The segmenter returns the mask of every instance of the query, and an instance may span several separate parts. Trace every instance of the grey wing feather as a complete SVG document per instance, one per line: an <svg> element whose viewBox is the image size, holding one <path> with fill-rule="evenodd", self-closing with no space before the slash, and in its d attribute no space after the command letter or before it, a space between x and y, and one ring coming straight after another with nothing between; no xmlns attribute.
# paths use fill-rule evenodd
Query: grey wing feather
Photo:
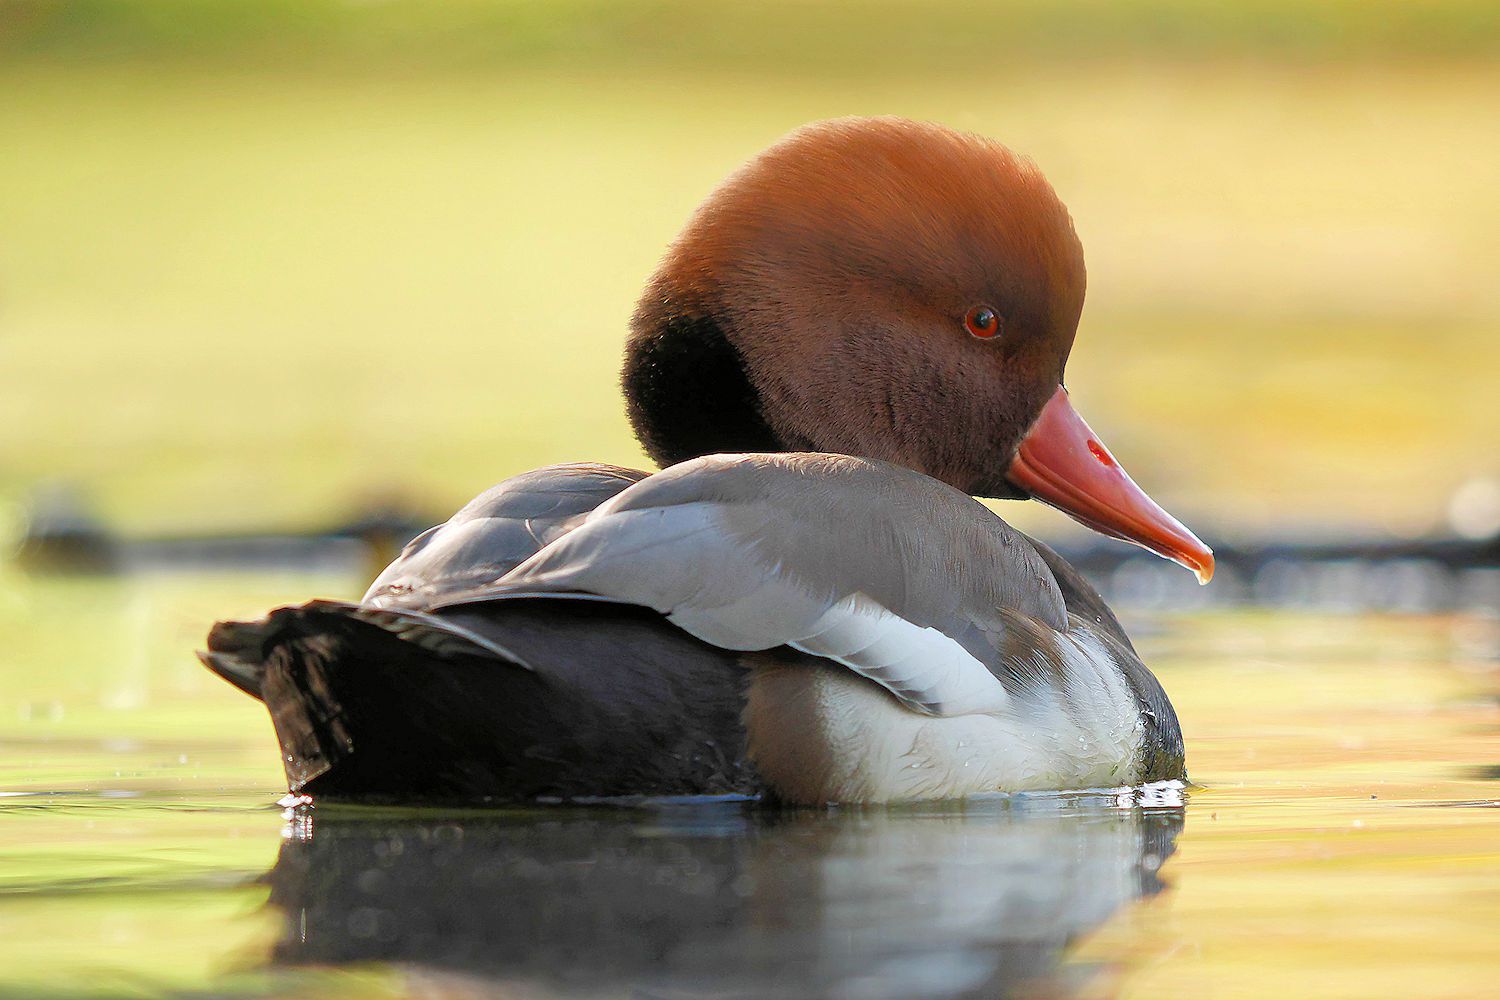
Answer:
<svg viewBox="0 0 1500 1000"><path fill-rule="evenodd" d="M973 499L918 473L881 463L834 455L720 455L681 464L624 490L493 584L450 597L455 602L515 592L600 595L653 608L696 637L725 648L758 650L786 644L839 662L883 684L914 709L939 714L992 710L1005 699L996 650L1008 616L1021 614L1060 631L1068 626L1062 595L1041 557L1025 539Z"/></svg>
<svg viewBox="0 0 1500 1000"><path fill-rule="evenodd" d="M545 577L559 590L592 574L628 580L650 575L644 560L650 552L670 545L688 563L662 566L666 577L687 577L692 586L713 593L762 585L768 575L781 577L807 592L830 595L858 590L909 620L935 626L993 619L1000 608L1025 614L1061 631L1067 627L1067 608L1052 572L1027 538L970 497L927 476L893 465L838 454L715 455L686 462L648 478L601 505L569 534L517 567L504 581L507 586ZM736 578L710 550L715 543L729 546L760 569L755 579ZM711 545L688 544L692 532ZM657 576L645 585L668 585Z"/></svg>
<svg viewBox="0 0 1500 1000"><path fill-rule="evenodd" d="M541 468L506 480L474 499L446 522L418 535L373 583L362 600L369 606L425 609L448 597L491 583L578 524L591 510L647 476L644 472L600 464L582 463Z"/></svg>
<svg viewBox="0 0 1500 1000"><path fill-rule="evenodd" d="M220 621L210 630L207 650L199 651L198 657L209 668L245 692L260 699L269 648L287 635L287 630L311 618L334 616L370 624L440 658L471 657L499 660L531 671L534 667L507 646L464 625L420 611L376 607L329 600L314 600L301 605L279 608L256 621Z"/></svg>
<svg viewBox="0 0 1500 1000"><path fill-rule="evenodd" d="M372 624L408 642L441 657L466 656L491 656L528 669L533 669L520 656L499 642L450 620L410 609L390 609L330 602L315 601L306 606L311 609L344 611L350 618Z"/></svg>
<svg viewBox="0 0 1500 1000"><path fill-rule="evenodd" d="M1054 576L1069 612L1091 623L1094 630L1109 636L1134 655L1136 651L1127 634L1115 615L1095 588L1080 572L1046 544L1036 539L1023 535L1027 542L1036 550Z"/></svg>

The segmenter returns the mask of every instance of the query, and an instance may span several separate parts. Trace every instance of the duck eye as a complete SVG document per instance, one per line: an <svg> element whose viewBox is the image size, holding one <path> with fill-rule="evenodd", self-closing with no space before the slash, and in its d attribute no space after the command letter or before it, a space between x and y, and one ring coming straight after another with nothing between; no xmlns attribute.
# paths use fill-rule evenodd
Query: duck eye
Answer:
<svg viewBox="0 0 1500 1000"><path fill-rule="evenodd" d="M979 306L969 311L965 318L965 324L969 333L976 337L986 339L994 337L1000 332L1001 320L998 314L992 309L986 306Z"/></svg>

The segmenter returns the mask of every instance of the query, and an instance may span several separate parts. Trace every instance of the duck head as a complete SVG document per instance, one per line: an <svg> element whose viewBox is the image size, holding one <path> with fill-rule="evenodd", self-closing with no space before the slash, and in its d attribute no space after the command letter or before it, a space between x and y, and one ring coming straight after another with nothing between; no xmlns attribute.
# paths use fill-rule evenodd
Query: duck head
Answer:
<svg viewBox="0 0 1500 1000"><path fill-rule="evenodd" d="M1214 569L1210 549L1141 491L1072 407L1062 379L1085 299L1083 251L1068 212L1034 164L993 141L931 124L876 117L807 125L771 147L730 177L699 207L652 277L633 318L622 377L631 421L647 452L664 465L720 452L815 451L857 455L907 466L979 497L1040 499L1103 533L1139 544L1193 570L1205 583Z"/></svg>

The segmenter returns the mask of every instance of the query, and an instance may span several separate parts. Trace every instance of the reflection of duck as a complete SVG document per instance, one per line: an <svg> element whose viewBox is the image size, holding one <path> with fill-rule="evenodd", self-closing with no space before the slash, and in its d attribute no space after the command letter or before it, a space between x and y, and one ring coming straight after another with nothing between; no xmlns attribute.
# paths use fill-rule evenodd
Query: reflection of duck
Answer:
<svg viewBox="0 0 1500 1000"><path fill-rule="evenodd" d="M1053 974L1068 943L1102 923L1121 905L1162 888L1156 873L1182 826L1181 808L1112 808L1102 796L1094 801L976 802L963 811L756 815L727 804L658 809L557 810L450 821L316 816L315 825L285 843L269 880L286 928L274 956L282 964L402 963L427 976L461 973L505 996L723 996L998 997Z"/></svg>
<svg viewBox="0 0 1500 1000"><path fill-rule="evenodd" d="M357 605L321 601L213 630L205 663L270 707L293 788L326 795L549 796L770 790L791 801L922 799L994 790L1112 786L1183 775L1180 730L1169 702L1094 589L1050 549L1012 529L969 496L1042 498L1100 531L1135 541L1209 576L1212 553L1133 484L1072 408L1061 381L1085 294L1082 252L1065 209L1037 170L996 143L929 125L880 118L826 123L798 131L734 175L700 208L649 285L635 317L623 375L630 416L647 450L671 468L655 475L600 465L553 466L504 482L410 544Z"/></svg>

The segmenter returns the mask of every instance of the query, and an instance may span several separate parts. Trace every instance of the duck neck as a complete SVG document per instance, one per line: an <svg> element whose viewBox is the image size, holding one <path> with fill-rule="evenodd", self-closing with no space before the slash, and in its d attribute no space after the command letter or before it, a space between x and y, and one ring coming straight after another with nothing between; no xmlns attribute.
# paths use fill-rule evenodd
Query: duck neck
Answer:
<svg viewBox="0 0 1500 1000"><path fill-rule="evenodd" d="M643 307L634 320L621 375L629 419L644 449L664 467L707 454L781 451L788 450L763 417L760 397L747 372L743 357L725 334L724 324L708 311L673 309L669 299L651 307Z"/></svg>

